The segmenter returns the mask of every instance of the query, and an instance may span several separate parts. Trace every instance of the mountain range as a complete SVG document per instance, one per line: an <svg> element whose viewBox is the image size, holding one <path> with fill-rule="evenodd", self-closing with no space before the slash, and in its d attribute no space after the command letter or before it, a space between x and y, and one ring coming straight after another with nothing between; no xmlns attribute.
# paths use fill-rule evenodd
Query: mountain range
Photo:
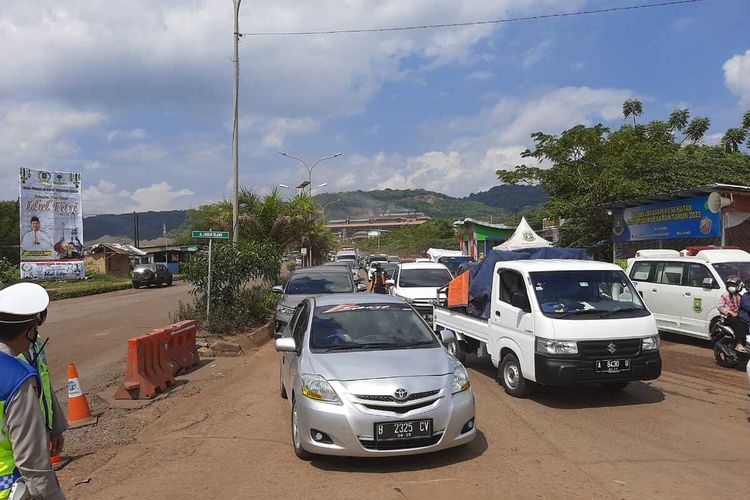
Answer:
<svg viewBox="0 0 750 500"><path fill-rule="evenodd" d="M469 217L477 219L500 222L537 207L547 201L548 195L536 186L512 186L502 185L461 198L452 197L441 193L420 189L400 190L386 189L380 190L325 193L316 196L316 202L325 208L326 220L375 216L384 213L409 212L422 212L431 217L453 220ZM133 213L114 215L97 215L84 218L84 236L87 244L101 241L132 242L134 226ZM161 238L165 226L168 233L178 230L186 223L188 211L184 210L138 213L140 242Z"/></svg>

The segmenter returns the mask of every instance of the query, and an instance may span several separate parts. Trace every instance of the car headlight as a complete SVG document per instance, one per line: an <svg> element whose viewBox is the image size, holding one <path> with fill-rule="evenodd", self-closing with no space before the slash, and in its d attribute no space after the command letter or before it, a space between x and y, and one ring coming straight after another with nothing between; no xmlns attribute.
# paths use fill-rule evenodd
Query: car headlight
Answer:
<svg viewBox="0 0 750 500"><path fill-rule="evenodd" d="M292 315L294 312L294 308L289 307L281 305L277 307L277 313L284 315Z"/></svg>
<svg viewBox="0 0 750 500"><path fill-rule="evenodd" d="M302 379L302 394L306 397L317 401L338 404L342 404L336 393L326 379L318 375L303 374L301 377Z"/></svg>
<svg viewBox="0 0 750 500"><path fill-rule="evenodd" d="M453 394L464 391L470 388L470 383L469 379L468 374L464 366L459 364L454 370L453 386L452 389Z"/></svg>
<svg viewBox="0 0 750 500"><path fill-rule="evenodd" d="M577 342L573 341L559 341L541 338L536 338L536 352L541 354L550 355L569 355L578 354L578 349Z"/></svg>
<svg viewBox="0 0 750 500"><path fill-rule="evenodd" d="M654 336L648 337L642 339L642 351L650 351L659 350L660 340L658 335Z"/></svg>

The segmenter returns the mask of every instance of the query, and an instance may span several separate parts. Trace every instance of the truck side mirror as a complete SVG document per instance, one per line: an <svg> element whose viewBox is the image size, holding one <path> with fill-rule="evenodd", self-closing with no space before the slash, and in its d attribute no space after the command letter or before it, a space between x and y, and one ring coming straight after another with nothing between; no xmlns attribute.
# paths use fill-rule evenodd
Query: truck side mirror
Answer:
<svg viewBox="0 0 750 500"><path fill-rule="evenodd" d="M702 286L705 289L712 289L714 285L714 281L713 278L708 277L703 279Z"/></svg>
<svg viewBox="0 0 750 500"><path fill-rule="evenodd" d="M531 312L530 303L528 297L524 294L517 292L512 295L511 300L511 305L517 308L521 309L525 312Z"/></svg>

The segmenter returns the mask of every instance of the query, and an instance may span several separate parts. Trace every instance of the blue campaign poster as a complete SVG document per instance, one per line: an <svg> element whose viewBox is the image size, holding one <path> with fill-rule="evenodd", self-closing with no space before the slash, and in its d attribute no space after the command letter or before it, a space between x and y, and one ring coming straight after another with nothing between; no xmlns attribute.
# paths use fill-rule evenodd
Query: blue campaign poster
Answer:
<svg viewBox="0 0 750 500"><path fill-rule="evenodd" d="M620 242L662 239L717 237L721 235L721 221L720 212L710 210L708 206L708 196L693 198L618 210L614 212L613 229L613 240Z"/></svg>

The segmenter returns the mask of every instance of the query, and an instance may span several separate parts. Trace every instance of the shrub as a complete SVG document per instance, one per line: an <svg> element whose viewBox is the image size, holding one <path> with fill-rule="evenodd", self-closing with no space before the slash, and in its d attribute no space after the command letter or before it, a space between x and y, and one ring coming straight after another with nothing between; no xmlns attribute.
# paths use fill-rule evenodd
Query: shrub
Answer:
<svg viewBox="0 0 750 500"><path fill-rule="evenodd" d="M20 280L20 275L19 266L13 263L8 259L0 255L0 284L7 285Z"/></svg>
<svg viewBox="0 0 750 500"><path fill-rule="evenodd" d="M189 303L179 302L178 308L170 317L171 322L176 322L190 319L200 321L203 327L211 333L221 335L230 334L251 326L261 324L266 321L269 315L276 307L277 295L270 292L266 286L254 286L242 290L234 300L229 302L214 302L212 298L211 309L211 317L207 321L206 314L206 302L195 299Z"/></svg>

